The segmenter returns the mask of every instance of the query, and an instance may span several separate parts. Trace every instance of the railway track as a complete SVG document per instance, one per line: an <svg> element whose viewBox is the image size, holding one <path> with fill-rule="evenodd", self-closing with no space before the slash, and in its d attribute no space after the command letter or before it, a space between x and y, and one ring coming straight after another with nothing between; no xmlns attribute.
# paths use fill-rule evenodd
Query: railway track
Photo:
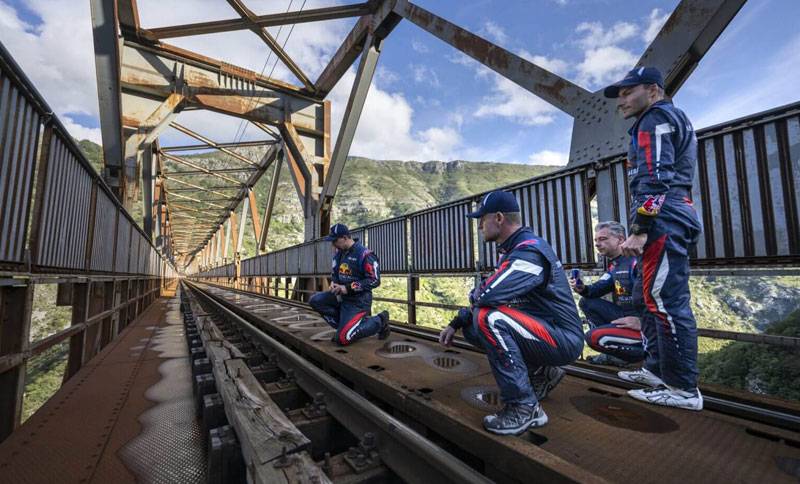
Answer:
<svg viewBox="0 0 800 484"><path fill-rule="evenodd" d="M212 336L241 352L240 360L249 363L256 382L285 412L286 418L315 437L297 449L308 454L308 458L298 457L308 469L320 469L315 478L349 482L402 480L412 482L474 481L488 479L500 482L586 482L660 480L761 480L794 482L799 477L800 439L792 428L796 414L720 399L711 405L718 409L699 413L645 406L625 397L622 387L608 374L580 366L570 367L570 375L544 404L551 419L550 425L519 437L495 437L480 427L481 416L498 407L497 392L484 356L465 345L445 350L432 343L433 334L420 329L397 327L387 342L368 339L343 348L329 342L333 332L320 318L299 304L205 284L186 284L201 307L196 326L203 332L201 321L211 318L221 335ZM354 459L372 453L377 457L373 476L358 475ZM317 431L306 421L316 410L328 416L327 431ZM360 398L358 405L337 400L340 391ZM275 444L272 454L293 453ZM760 414L759 422L741 416Z"/></svg>

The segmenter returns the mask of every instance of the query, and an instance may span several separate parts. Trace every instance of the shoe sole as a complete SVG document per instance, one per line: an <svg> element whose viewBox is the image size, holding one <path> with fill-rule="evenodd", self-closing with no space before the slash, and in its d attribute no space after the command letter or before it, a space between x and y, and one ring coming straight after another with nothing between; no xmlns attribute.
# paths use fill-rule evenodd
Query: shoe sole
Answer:
<svg viewBox="0 0 800 484"><path fill-rule="evenodd" d="M530 421L523 425L523 426L511 429L492 429L484 427L488 432L493 434L500 435L512 435L517 436L523 434L531 428L536 428L541 427L547 424L548 418L546 414L541 417Z"/></svg>

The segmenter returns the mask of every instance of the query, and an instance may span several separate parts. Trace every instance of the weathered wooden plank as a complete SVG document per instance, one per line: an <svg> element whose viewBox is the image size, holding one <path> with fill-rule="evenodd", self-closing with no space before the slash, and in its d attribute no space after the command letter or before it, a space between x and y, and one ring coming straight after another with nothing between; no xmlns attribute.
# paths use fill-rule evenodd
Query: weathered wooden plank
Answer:
<svg viewBox="0 0 800 484"><path fill-rule="evenodd" d="M207 356L211 361L218 391L223 400L228 420L236 431L251 481L256 483L331 482L305 451L310 447L310 440L300 432L269 396L243 360L241 351L226 341L222 333L211 318L199 317L197 322L198 329L205 343Z"/></svg>

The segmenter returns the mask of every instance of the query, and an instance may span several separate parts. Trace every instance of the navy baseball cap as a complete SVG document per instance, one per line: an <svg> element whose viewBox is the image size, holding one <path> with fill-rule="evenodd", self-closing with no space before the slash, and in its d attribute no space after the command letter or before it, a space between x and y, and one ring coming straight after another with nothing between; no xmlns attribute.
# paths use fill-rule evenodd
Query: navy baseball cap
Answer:
<svg viewBox="0 0 800 484"><path fill-rule="evenodd" d="M467 217L474 218L479 218L488 213L495 213L500 212L504 213L513 212L519 212L520 208L515 196L509 192L499 190L491 192L485 196L477 210L468 214Z"/></svg>
<svg viewBox="0 0 800 484"><path fill-rule="evenodd" d="M341 237L346 236L351 236L348 227L343 224L339 223L332 226L330 230L329 234L324 237L324 240L329 241L333 241Z"/></svg>
<svg viewBox="0 0 800 484"><path fill-rule="evenodd" d="M620 88L642 84L656 84L663 89L664 87L664 81L661 73L656 67L637 67L632 70L621 80L616 83L609 86L604 89L604 96L608 98L618 98Z"/></svg>

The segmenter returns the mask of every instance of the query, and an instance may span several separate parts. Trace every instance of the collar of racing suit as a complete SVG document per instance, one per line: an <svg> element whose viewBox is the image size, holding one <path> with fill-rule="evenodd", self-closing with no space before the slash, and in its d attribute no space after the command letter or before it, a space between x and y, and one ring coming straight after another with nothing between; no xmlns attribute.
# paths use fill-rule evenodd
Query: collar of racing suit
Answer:
<svg viewBox="0 0 800 484"><path fill-rule="evenodd" d="M671 101L664 99L661 100L654 103L639 116L631 127L628 131L628 134L631 135L637 130L640 122L648 112L652 110L657 107L666 105L671 107L673 104Z"/></svg>
<svg viewBox="0 0 800 484"><path fill-rule="evenodd" d="M526 236L529 234L522 234L525 232L532 232L528 227L522 226L508 237L503 243L498 246L498 251L501 253L506 253L511 252L516 245L523 240L531 237ZM528 235L533 236L533 234L531 233Z"/></svg>

